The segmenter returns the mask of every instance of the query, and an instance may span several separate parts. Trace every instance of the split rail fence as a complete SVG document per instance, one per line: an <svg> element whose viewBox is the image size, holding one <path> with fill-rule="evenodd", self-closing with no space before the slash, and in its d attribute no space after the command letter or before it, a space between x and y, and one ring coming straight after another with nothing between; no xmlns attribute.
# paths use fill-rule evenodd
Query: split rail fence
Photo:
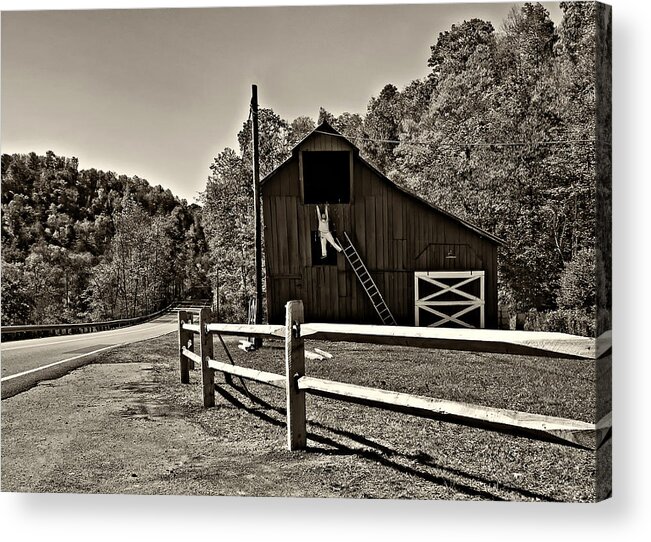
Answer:
<svg viewBox="0 0 651 542"><path fill-rule="evenodd" d="M597 360L611 352L610 334L604 334L596 340L559 333L483 330L470 330L314 323L305 323L302 301L289 301L286 306L286 325L253 325L212 323L209 309L202 309L194 314L188 311L179 311L179 354L181 383L190 383L190 372L196 362L201 368L204 407L215 406L215 371L224 373L227 384L235 376L286 390L287 416L287 443L290 450L304 449L307 444L305 393L481 429L592 450L598 449L611 435L611 412L595 423L425 397L306 376L304 339L360 342L391 345L399 345L441 349ZM229 355L229 363L215 360L213 341L215 334L223 344L222 335L269 338L285 338L285 375L277 374L235 365Z"/></svg>

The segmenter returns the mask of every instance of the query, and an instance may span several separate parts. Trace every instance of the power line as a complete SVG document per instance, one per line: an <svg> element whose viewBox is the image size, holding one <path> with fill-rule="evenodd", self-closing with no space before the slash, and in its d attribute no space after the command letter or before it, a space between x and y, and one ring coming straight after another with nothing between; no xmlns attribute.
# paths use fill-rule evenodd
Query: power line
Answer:
<svg viewBox="0 0 651 542"><path fill-rule="evenodd" d="M380 143L414 145L418 146L453 147L465 148L476 147L514 147L544 145L555 145L589 143L597 143L610 145L610 142L604 142L593 138L583 139L550 140L521 142L495 142L491 143L487 142L446 142L438 143L418 141L401 140L381 139L367 138L351 136L346 136L318 130L315 130L316 133L358 141L376 142Z"/></svg>

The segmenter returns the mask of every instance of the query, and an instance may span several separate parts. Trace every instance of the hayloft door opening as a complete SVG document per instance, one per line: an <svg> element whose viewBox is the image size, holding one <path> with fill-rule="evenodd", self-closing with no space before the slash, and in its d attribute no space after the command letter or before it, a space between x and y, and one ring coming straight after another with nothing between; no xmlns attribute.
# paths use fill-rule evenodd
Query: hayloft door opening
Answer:
<svg viewBox="0 0 651 542"><path fill-rule="evenodd" d="M485 328L484 317L485 295L484 285L485 279L485 271L438 271L434 272L415 272L415 326L481 328Z"/></svg>
<svg viewBox="0 0 651 542"><path fill-rule="evenodd" d="M302 151L301 156L301 173L303 185L304 204L349 204L351 197L351 151Z"/></svg>

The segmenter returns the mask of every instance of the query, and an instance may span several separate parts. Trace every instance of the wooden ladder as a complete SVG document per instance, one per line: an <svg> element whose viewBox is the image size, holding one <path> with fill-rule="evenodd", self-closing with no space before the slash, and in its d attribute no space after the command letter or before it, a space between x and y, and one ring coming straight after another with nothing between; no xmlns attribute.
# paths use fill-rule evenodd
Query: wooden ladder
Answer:
<svg viewBox="0 0 651 542"><path fill-rule="evenodd" d="M360 283L371 301L381 320L384 325L397 325L396 321L384 300L377 286L374 281L347 233L344 231L345 242L342 246L344 254L354 271Z"/></svg>

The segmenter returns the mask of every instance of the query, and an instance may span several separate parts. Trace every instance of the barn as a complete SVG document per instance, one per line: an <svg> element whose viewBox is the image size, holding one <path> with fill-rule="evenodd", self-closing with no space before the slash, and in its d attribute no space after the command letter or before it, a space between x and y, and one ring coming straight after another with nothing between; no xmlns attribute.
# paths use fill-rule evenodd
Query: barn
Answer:
<svg viewBox="0 0 651 542"><path fill-rule="evenodd" d="M300 299L304 304L306 321L421 326L497 328L497 250L502 241L493 235L429 203L397 185L361 157L358 148L325 121L297 144L289 158L261 181L266 275L266 297L269 323L284 323L287 300ZM342 252L328 243L323 258L318 212L324 213L327 205L330 231Z"/></svg>

